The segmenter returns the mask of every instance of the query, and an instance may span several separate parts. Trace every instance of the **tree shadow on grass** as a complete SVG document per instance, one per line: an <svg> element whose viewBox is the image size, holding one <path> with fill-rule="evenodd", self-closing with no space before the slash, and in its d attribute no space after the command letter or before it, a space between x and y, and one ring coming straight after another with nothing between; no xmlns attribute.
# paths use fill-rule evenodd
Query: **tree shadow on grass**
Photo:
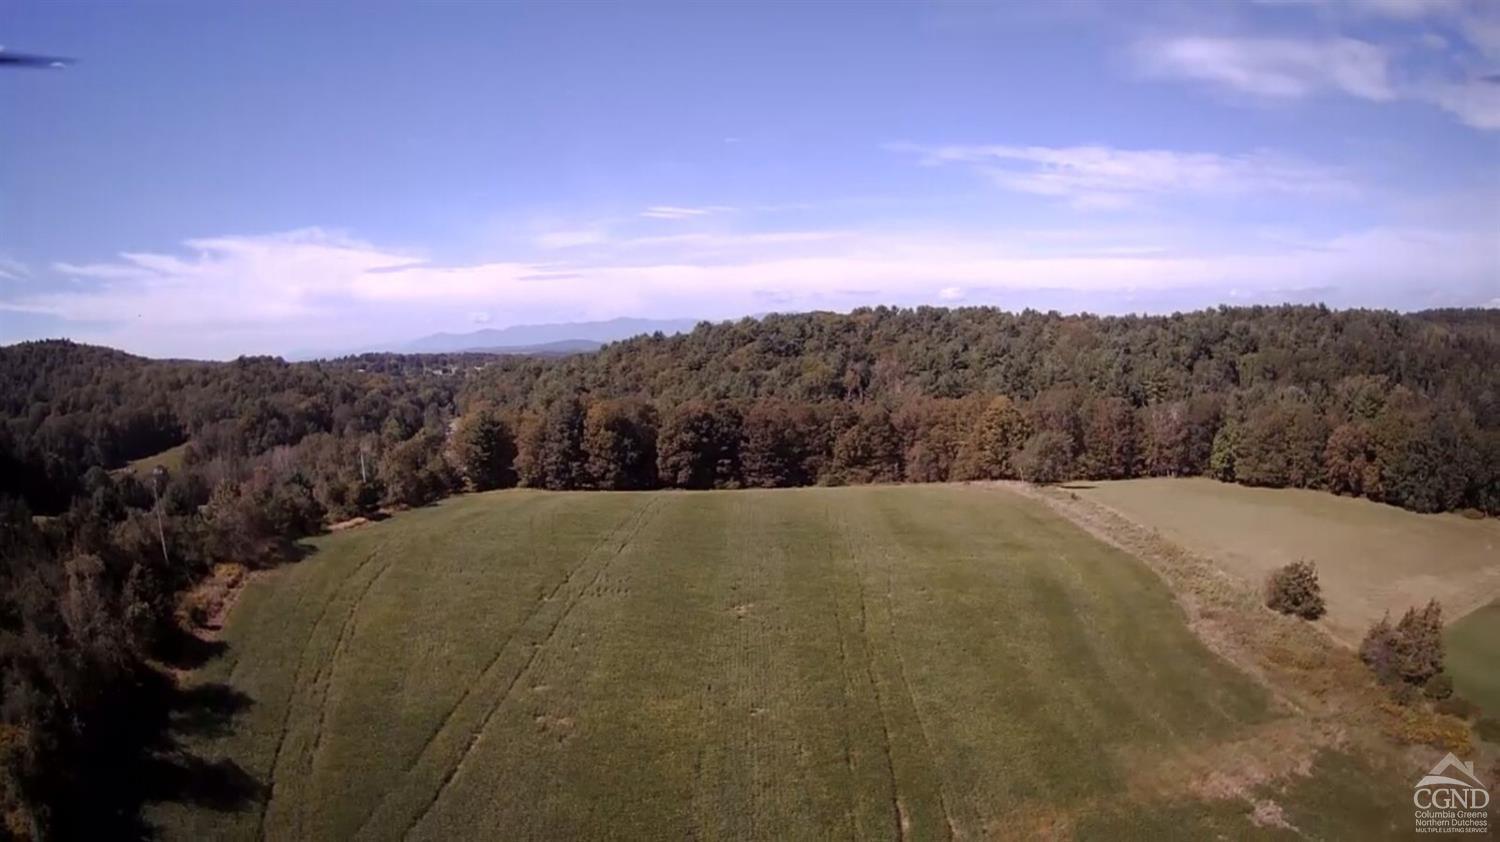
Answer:
<svg viewBox="0 0 1500 842"><path fill-rule="evenodd" d="M174 625L163 633L163 638L158 647L157 657L168 666L180 670L194 670L223 655L229 646L221 640L203 638Z"/></svg>
<svg viewBox="0 0 1500 842"><path fill-rule="evenodd" d="M110 714L91 738L91 764L76 771L80 808L57 817L58 839L157 839L160 833L142 815L146 805L172 803L229 814L254 808L264 799L265 786L231 759L200 756L189 747L197 741L218 739L233 733L237 719L254 705L252 698L229 685L217 683L183 685L161 669L142 668L127 697L112 699Z"/></svg>
<svg viewBox="0 0 1500 842"><path fill-rule="evenodd" d="M1093 484L1078 482L1059 483L1058 488L1066 490L1091 490L1098 487Z"/></svg>
<svg viewBox="0 0 1500 842"><path fill-rule="evenodd" d="M200 747L233 735L239 719L256 704L254 699L229 684L193 681L178 676L227 655L230 645L174 626L163 630L153 654L160 666L139 665L123 690L108 699L106 713L88 736L90 763L65 775L80 807L56 818L58 839L156 840L161 832L147 821L144 812L149 805L172 804L227 814L257 810L268 795L268 787L230 758L202 755ZM312 544L288 542L277 548L274 561L256 566L263 569L302 561L317 550Z"/></svg>

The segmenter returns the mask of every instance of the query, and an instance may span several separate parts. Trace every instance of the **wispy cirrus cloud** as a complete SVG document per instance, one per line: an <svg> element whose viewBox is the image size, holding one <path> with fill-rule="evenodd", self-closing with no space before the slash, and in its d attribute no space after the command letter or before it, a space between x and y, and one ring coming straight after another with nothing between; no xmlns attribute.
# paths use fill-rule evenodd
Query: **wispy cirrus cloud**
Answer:
<svg viewBox="0 0 1500 842"><path fill-rule="evenodd" d="M1324 167L1265 152L1239 155L1163 150L1137 150L1098 146L1047 147L1041 146L979 145L916 146L894 145L895 150L917 152L923 165L969 165L1005 189L1062 199L1079 209L1114 209L1128 207L1143 199L1163 195L1233 196L1257 193L1346 196L1357 193L1355 185L1334 168Z"/></svg>
<svg viewBox="0 0 1500 842"><path fill-rule="evenodd" d="M1500 4L1484 0L1311 0L1293 4L1277 4L1315 11L1325 25L1347 33L1328 37L1293 36L1252 33L1226 36L1186 32L1137 40L1130 52L1137 68L1149 78L1181 80L1260 101L1291 101L1323 95L1343 95L1379 103L1406 101L1422 102L1441 108L1472 128L1500 130ZM1376 18L1401 25L1397 31L1369 27Z"/></svg>
<svg viewBox="0 0 1500 842"><path fill-rule="evenodd" d="M29 267L23 262L0 254L0 281L8 280L19 281L30 277Z"/></svg>
<svg viewBox="0 0 1500 842"><path fill-rule="evenodd" d="M693 219L713 214L731 212L736 209L732 207L719 205L696 207L665 205L655 205L647 208L640 212L640 216L648 219L673 220Z"/></svg>
<svg viewBox="0 0 1500 842"><path fill-rule="evenodd" d="M1421 96L1454 114L1467 124L1476 128L1491 130L1500 130L1500 75L1489 74L1460 82L1431 83L1421 88Z"/></svg>
<svg viewBox="0 0 1500 842"><path fill-rule="evenodd" d="M538 235L535 239L535 243L539 248L548 249L564 249L600 245L610 241L610 234L604 228L587 228L546 231Z"/></svg>
<svg viewBox="0 0 1500 842"><path fill-rule="evenodd" d="M1255 96L1273 98L1299 98L1322 92L1333 91L1375 101L1389 101L1397 96L1390 79L1388 52L1380 46L1352 38L1306 39L1289 38L1181 36L1146 40L1135 45L1135 57L1142 69L1154 76L1183 78L1211 84Z"/></svg>

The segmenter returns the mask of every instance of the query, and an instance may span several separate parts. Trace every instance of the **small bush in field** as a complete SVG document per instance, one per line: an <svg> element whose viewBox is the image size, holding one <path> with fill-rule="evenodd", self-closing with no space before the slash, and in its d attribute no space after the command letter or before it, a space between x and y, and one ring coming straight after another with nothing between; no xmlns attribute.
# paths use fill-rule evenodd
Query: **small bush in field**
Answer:
<svg viewBox="0 0 1500 842"><path fill-rule="evenodd" d="M1289 564L1274 572L1266 582L1266 602L1267 606L1282 613L1294 615L1309 620L1316 620L1326 612L1326 605L1322 596L1315 565L1310 562L1298 561Z"/></svg>
<svg viewBox="0 0 1500 842"><path fill-rule="evenodd" d="M1436 702L1433 707L1435 712L1452 716L1466 720L1474 719L1480 712L1479 707L1472 702L1460 696L1454 695Z"/></svg>
<svg viewBox="0 0 1500 842"><path fill-rule="evenodd" d="M1397 649L1398 645L1396 633L1387 616L1371 626L1364 638L1359 649L1360 658L1372 671L1380 682L1387 685L1393 684L1399 680L1398 659Z"/></svg>
<svg viewBox="0 0 1500 842"><path fill-rule="evenodd" d="M1393 686L1391 691L1392 697L1399 706L1406 707L1411 707L1416 704L1420 697L1420 693L1414 685L1408 684L1403 682Z"/></svg>
<svg viewBox="0 0 1500 842"><path fill-rule="evenodd" d="M1442 639L1441 606L1433 599L1421 610L1409 609L1393 627L1388 616L1373 624L1362 641L1359 652L1361 660L1371 669L1382 684L1422 688L1431 694L1429 698L1440 699L1452 694L1451 680L1443 674L1444 649ZM1435 682L1428 691L1428 682Z"/></svg>
<svg viewBox="0 0 1500 842"><path fill-rule="evenodd" d="M1423 685L1423 693L1428 699L1439 700L1447 699L1453 695L1453 685L1451 677L1445 673L1439 673L1429 678Z"/></svg>

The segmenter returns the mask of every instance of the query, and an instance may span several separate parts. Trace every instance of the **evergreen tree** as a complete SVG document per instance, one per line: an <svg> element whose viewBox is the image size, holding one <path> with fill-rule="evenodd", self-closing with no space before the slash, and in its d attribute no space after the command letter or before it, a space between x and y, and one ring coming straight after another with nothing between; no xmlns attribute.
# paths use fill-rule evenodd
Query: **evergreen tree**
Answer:
<svg viewBox="0 0 1500 842"><path fill-rule="evenodd" d="M584 413L581 402L574 396L552 401L541 414L530 417L523 425L516 463L520 481L526 486L558 490L578 488L586 484L587 474L583 444L583 427Z"/></svg>
<svg viewBox="0 0 1500 842"><path fill-rule="evenodd" d="M509 427L492 407L481 407L460 418L455 425L450 443L450 448L459 472L470 490L485 490L507 486L515 483L514 464L516 449L514 437Z"/></svg>

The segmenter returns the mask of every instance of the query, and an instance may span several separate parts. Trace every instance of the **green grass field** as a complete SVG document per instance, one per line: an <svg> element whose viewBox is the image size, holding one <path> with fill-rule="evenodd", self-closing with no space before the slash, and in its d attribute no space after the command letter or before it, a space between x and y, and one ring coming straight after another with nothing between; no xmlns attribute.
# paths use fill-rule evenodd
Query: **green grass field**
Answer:
<svg viewBox="0 0 1500 842"><path fill-rule="evenodd" d="M826 839L1076 836L1085 838L1238 837L1253 831L1248 797L1215 796L1198 776L1173 774L1172 758L1250 740L1278 719L1266 691L1201 645L1162 582L1137 560L1088 536L1038 503L997 489L927 486L690 493L552 493L509 491L463 497L314 542L313 556L252 582L229 620L226 653L193 677L201 688L227 685L250 701L230 722L183 732L184 746L206 760L233 763L264 786L264 795L234 808L160 802L149 813L168 838L309 839L601 838ZM1372 838L1410 824L1408 783L1376 775L1351 757L1328 753L1306 759L1310 775L1259 783L1255 797L1275 798L1287 821L1311 836Z"/></svg>
<svg viewBox="0 0 1500 842"><path fill-rule="evenodd" d="M1479 705L1487 715L1500 718L1500 600L1470 613L1448 627L1445 636L1447 668L1454 678L1455 688L1460 694Z"/></svg>
<svg viewBox="0 0 1500 842"><path fill-rule="evenodd" d="M138 476L143 477L151 473L154 468L161 466L174 473L181 469L188 444L184 443L158 453L128 462L124 467L117 469L116 473L134 473Z"/></svg>

